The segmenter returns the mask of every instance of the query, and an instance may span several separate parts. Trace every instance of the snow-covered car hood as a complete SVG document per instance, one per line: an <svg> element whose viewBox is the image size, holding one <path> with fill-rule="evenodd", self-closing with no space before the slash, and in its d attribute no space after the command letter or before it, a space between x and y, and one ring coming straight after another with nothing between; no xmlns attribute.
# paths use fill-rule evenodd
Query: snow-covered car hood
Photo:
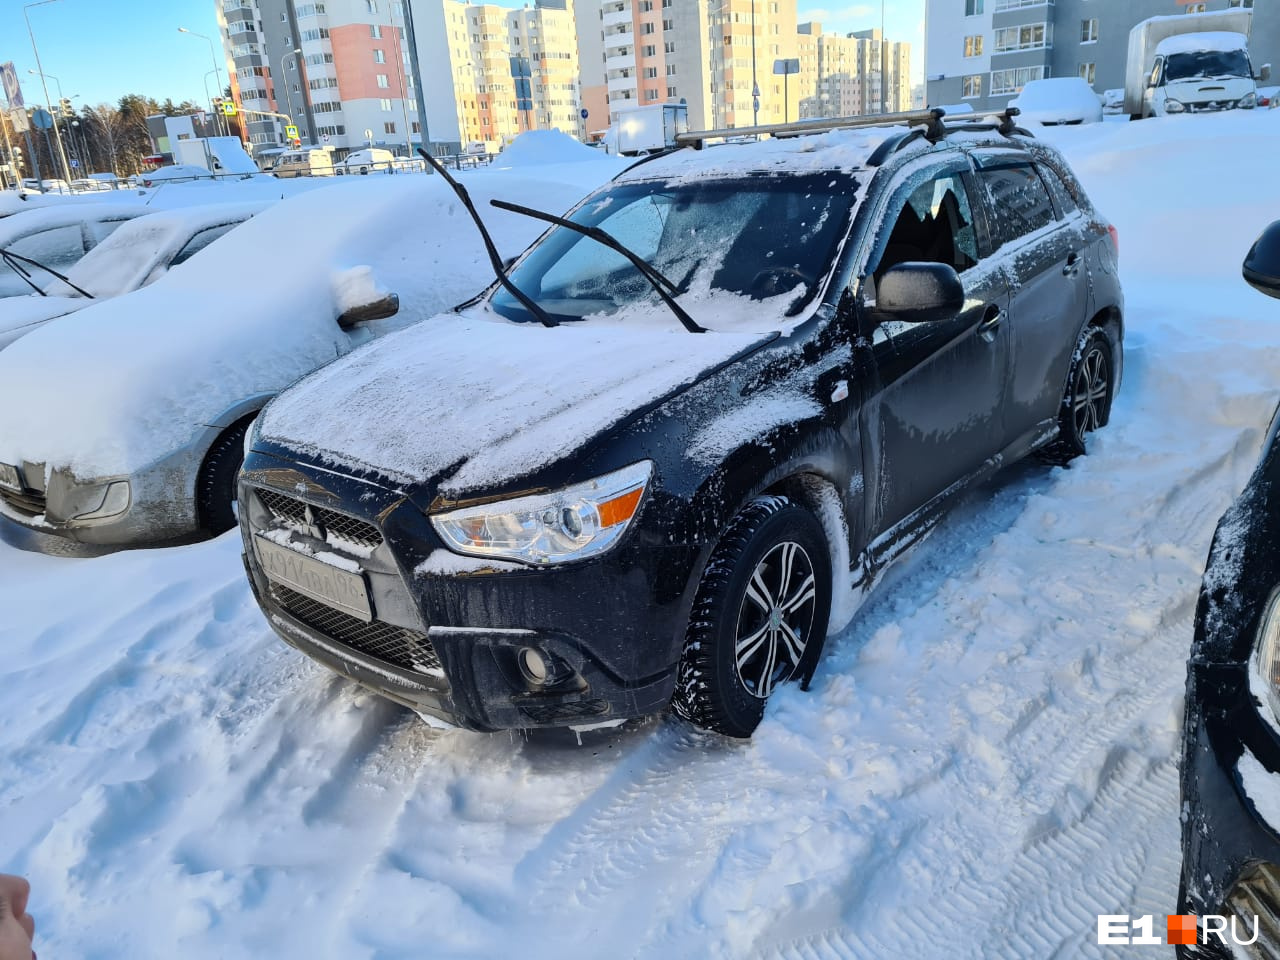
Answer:
<svg viewBox="0 0 1280 960"><path fill-rule="evenodd" d="M1248 78L1228 78L1222 79L1190 78L1185 80L1169 81L1166 85L1165 90L1168 98L1190 104L1226 100L1237 100L1256 90L1255 82Z"/></svg>
<svg viewBox="0 0 1280 960"><path fill-rule="evenodd" d="M591 321L548 328L532 323L512 323L478 308L463 314L445 314L389 336L319 370L280 395L260 416L257 437L292 447L301 454L335 466L372 469L405 484L440 478L443 492L457 497L525 476L572 453L590 439L638 409L696 381L709 371L777 336L768 332L688 334L672 317L667 325Z"/></svg>
<svg viewBox="0 0 1280 960"><path fill-rule="evenodd" d="M44 322L77 311L93 302L89 299L77 297L47 296L32 294L28 296L0 299L0 349L35 329Z"/></svg>

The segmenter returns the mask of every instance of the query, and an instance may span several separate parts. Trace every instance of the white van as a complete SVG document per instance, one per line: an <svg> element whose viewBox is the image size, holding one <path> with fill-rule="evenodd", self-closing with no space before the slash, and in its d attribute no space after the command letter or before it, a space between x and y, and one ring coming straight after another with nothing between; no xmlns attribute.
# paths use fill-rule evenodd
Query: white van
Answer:
<svg viewBox="0 0 1280 960"><path fill-rule="evenodd" d="M364 148L351 152L336 168L337 174L349 174L366 175L370 173L382 173L395 172L396 166L394 154L389 150L378 148Z"/></svg>
<svg viewBox="0 0 1280 960"><path fill-rule="evenodd" d="M303 147L282 153L270 172L275 176L281 178L313 176L333 176L335 171L331 151L327 149Z"/></svg>

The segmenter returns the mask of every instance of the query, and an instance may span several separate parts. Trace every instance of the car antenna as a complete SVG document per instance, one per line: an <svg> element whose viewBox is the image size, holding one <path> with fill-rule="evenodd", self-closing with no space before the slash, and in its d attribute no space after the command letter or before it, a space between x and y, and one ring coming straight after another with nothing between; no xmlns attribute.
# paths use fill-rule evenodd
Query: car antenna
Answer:
<svg viewBox="0 0 1280 960"><path fill-rule="evenodd" d="M431 167L444 177L474 221L481 235L493 269L500 284L547 328L559 325L549 315L511 281L507 274L500 256L487 229L477 211L466 189L452 177L441 163L421 147L417 151Z"/></svg>
<svg viewBox="0 0 1280 960"><path fill-rule="evenodd" d="M688 331L694 333L705 333L706 329L698 324L673 298L672 294L679 292L677 287L655 268L599 227L580 224L573 221L525 206L493 198L489 203L497 208L517 213L560 226L588 237L627 258L651 285Z"/></svg>

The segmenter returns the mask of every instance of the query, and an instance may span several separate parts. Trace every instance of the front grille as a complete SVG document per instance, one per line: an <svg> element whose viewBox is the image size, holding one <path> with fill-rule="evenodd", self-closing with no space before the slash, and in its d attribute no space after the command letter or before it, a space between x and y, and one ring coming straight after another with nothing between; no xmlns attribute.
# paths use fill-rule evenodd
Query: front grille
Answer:
<svg viewBox="0 0 1280 960"><path fill-rule="evenodd" d="M305 533L309 528L304 514L309 507L316 522L332 537L366 549L373 549L384 543L381 531L371 523L322 507L311 505L272 490L257 488L255 492L259 500L276 521L297 531Z"/></svg>
<svg viewBox="0 0 1280 960"><path fill-rule="evenodd" d="M46 507L46 497L33 491L18 492L7 488L0 488L0 498L10 509L23 516L34 517L45 513Z"/></svg>
<svg viewBox="0 0 1280 960"><path fill-rule="evenodd" d="M1248 939L1257 928L1259 934L1257 943L1238 952L1243 956L1265 960L1272 960L1280 956L1280 867L1269 863L1257 863L1245 871L1228 895L1227 910L1238 926L1241 939Z"/></svg>
<svg viewBox="0 0 1280 960"><path fill-rule="evenodd" d="M420 673L442 670L442 665L426 634L380 621L365 622L279 584L272 584L271 589L274 599L290 616L326 636L360 652L376 658L401 669Z"/></svg>

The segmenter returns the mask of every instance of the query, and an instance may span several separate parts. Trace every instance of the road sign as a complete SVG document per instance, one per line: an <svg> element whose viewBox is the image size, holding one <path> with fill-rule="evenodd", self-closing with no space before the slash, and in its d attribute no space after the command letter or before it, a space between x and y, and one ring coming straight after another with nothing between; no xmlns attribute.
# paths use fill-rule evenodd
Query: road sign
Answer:
<svg viewBox="0 0 1280 960"><path fill-rule="evenodd" d="M291 141L299 138L299 133L297 125L286 125L285 129L286 139Z"/></svg>
<svg viewBox="0 0 1280 960"><path fill-rule="evenodd" d="M78 159L73 158L69 161L71 169L78 169L80 164Z"/></svg>
<svg viewBox="0 0 1280 960"><path fill-rule="evenodd" d="M14 129L15 133L26 133L29 129L29 120L25 108L13 108L9 113L10 121Z"/></svg>
<svg viewBox="0 0 1280 960"><path fill-rule="evenodd" d="M328 143L331 137L327 134L323 134L321 138L323 142Z"/></svg>
<svg viewBox="0 0 1280 960"><path fill-rule="evenodd" d="M365 138L371 145L373 136L373 131L370 129L364 129L364 136Z"/></svg>
<svg viewBox="0 0 1280 960"><path fill-rule="evenodd" d="M52 115L42 107L37 107L31 115L31 122L37 129L46 130L52 128L54 121Z"/></svg>
<svg viewBox="0 0 1280 960"><path fill-rule="evenodd" d="M589 115L588 109L584 107L580 111L580 115L583 120L587 119Z"/></svg>
<svg viewBox="0 0 1280 960"><path fill-rule="evenodd" d="M0 85L3 89L9 107L13 109L25 107L20 85L14 64L10 62L0 64Z"/></svg>
<svg viewBox="0 0 1280 960"><path fill-rule="evenodd" d="M773 75L791 75L800 73L800 60L797 58L785 58L783 59L776 59L773 64Z"/></svg>
<svg viewBox="0 0 1280 960"><path fill-rule="evenodd" d="M234 102L229 100L224 100L221 104L222 113L226 116L233 117L237 115L237 108Z"/></svg>

